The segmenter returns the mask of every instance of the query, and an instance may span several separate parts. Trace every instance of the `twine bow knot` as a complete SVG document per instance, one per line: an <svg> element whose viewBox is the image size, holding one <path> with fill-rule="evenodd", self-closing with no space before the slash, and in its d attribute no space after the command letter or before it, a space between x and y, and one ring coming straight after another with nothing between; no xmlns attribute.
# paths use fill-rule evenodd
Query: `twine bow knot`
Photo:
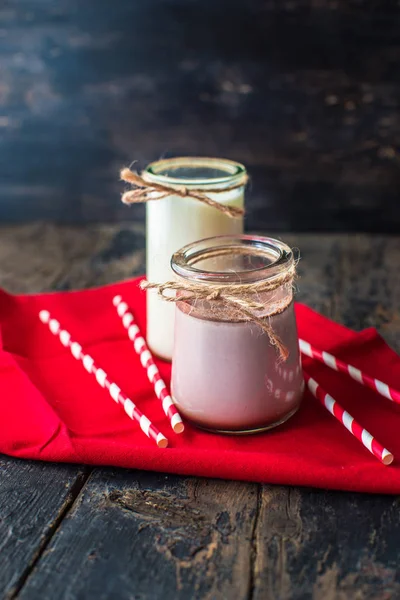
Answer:
<svg viewBox="0 0 400 600"><path fill-rule="evenodd" d="M124 204L144 203L154 200L160 200L172 195L176 195L183 198L193 198L211 207L216 209L232 218L238 218L244 216L244 209L234 206L230 206L212 199L208 194L214 194L221 193L242 187L247 183L248 177L245 173L237 180L229 186L222 188L207 188L207 193L194 188L189 188L185 186L165 183L161 184L150 181L146 179L146 173L140 173L134 172L128 168L123 168L120 173L121 180L131 184L132 189L123 193L121 199Z"/></svg>
<svg viewBox="0 0 400 600"><path fill-rule="evenodd" d="M271 343L277 350L282 360L286 361L289 355L289 351L274 330L270 323L270 318L281 313L291 304L293 297L292 285L296 270L296 266L292 265L288 270L276 276L271 280L260 281L256 283L237 284L207 284L184 280L155 283L144 281L140 282L140 288L148 290L155 290L162 299L168 302L181 302L191 305L197 301L204 301L221 303L224 308L224 319L233 321L239 319L256 323L268 336ZM274 291L282 286L286 286L288 293L281 299L267 305L254 299L257 294ZM265 310L269 308L267 316L258 315L257 311Z"/></svg>

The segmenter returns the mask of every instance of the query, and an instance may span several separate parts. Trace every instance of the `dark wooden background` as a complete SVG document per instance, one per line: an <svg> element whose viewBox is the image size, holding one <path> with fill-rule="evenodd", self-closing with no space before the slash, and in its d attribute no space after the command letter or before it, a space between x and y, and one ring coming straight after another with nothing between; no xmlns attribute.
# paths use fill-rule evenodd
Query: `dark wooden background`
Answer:
<svg viewBox="0 0 400 600"><path fill-rule="evenodd" d="M155 158L182 154L223 156L245 162L252 176L247 225L249 229L396 232L400 231L399 173L400 117L400 6L398 1L324 0L0 0L0 221L19 221L38 219L78 222L144 218L143 206L128 210L119 203L118 168L136 159L141 167Z"/></svg>

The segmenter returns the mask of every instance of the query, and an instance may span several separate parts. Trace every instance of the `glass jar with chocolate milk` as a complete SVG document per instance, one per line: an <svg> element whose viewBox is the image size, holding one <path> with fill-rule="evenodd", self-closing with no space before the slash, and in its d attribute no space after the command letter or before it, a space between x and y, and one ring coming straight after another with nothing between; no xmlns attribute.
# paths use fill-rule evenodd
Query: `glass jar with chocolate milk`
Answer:
<svg viewBox="0 0 400 600"><path fill-rule="evenodd" d="M240 235L214 237L187 245L172 256L171 266L178 278L173 288L177 295L172 373L172 397L183 417L204 429L226 433L242 434L263 431L283 423L296 412L300 404L304 386L299 355L297 331L293 303L293 279L295 272L295 263L292 251L286 244L271 238Z"/></svg>

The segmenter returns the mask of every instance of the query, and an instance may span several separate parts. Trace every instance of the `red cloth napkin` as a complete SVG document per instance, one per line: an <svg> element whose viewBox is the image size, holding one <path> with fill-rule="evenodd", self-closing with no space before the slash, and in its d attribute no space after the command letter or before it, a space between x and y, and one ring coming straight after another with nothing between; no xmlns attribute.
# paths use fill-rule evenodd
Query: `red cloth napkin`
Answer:
<svg viewBox="0 0 400 600"><path fill-rule="evenodd" d="M386 468L374 457L307 392L298 413L284 425L264 434L242 437L231 437L203 432L187 425L184 435L173 434L112 304L113 295L121 294L136 316L139 325L145 332L145 295L138 289L137 280L92 290L27 296L12 296L0 290L0 323L1 329L0 372L1 395L0 452L17 457L47 461L78 462L96 465L108 465L192 475L367 492L400 493L400 408L372 391L321 364L306 359L305 367L338 401L394 454L398 461ZM299 335L319 348L327 350L400 390L400 360L373 328L356 333L332 322L303 305L296 306ZM37 318L40 309L47 309L83 346L168 438L171 446L159 450L83 368ZM171 365L157 361L162 374L169 383Z"/></svg>

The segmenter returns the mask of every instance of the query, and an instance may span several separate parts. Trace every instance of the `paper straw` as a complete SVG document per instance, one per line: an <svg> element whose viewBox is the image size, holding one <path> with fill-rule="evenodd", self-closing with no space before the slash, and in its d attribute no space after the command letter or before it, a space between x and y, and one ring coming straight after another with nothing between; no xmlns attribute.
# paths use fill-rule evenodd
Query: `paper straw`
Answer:
<svg viewBox="0 0 400 600"><path fill-rule="evenodd" d="M73 357L80 361L88 373L94 375L99 385L108 390L109 394L114 401L122 405L126 413L130 418L138 423L142 431L150 438L155 441L159 448L166 448L168 444L168 440L150 421L122 391L117 384L110 380L105 371L97 365L92 357L88 354L84 353L80 344L72 339L71 335L67 330L63 329L58 321L52 317L46 309L39 312L39 317L43 324L47 324L52 334L58 337L62 345L69 349Z"/></svg>
<svg viewBox="0 0 400 600"><path fill-rule="evenodd" d="M400 392L392 388L387 384L364 373L357 368L349 364L326 352L318 350L309 343L301 339L299 341L300 351L304 354L319 361L334 370L342 372L347 374L355 380L377 392L381 395L396 403L400 403Z"/></svg>
<svg viewBox="0 0 400 600"><path fill-rule="evenodd" d="M307 373L303 372L305 380L310 391L331 414L351 433L375 456L386 466L390 465L394 459L393 455L385 448L365 429L331 396L312 378Z"/></svg>
<svg viewBox="0 0 400 600"><path fill-rule="evenodd" d="M139 355L140 361L146 372L148 378L154 389L156 395L161 402L165 414L169 419L171 426L175 433L182 433L184 430L184 425L172 399L155 363L152 355L135 321L133 314L128 311L128 306L120 296L115 296L113 302L131 341L132 341L135 352Z"/></svg>

